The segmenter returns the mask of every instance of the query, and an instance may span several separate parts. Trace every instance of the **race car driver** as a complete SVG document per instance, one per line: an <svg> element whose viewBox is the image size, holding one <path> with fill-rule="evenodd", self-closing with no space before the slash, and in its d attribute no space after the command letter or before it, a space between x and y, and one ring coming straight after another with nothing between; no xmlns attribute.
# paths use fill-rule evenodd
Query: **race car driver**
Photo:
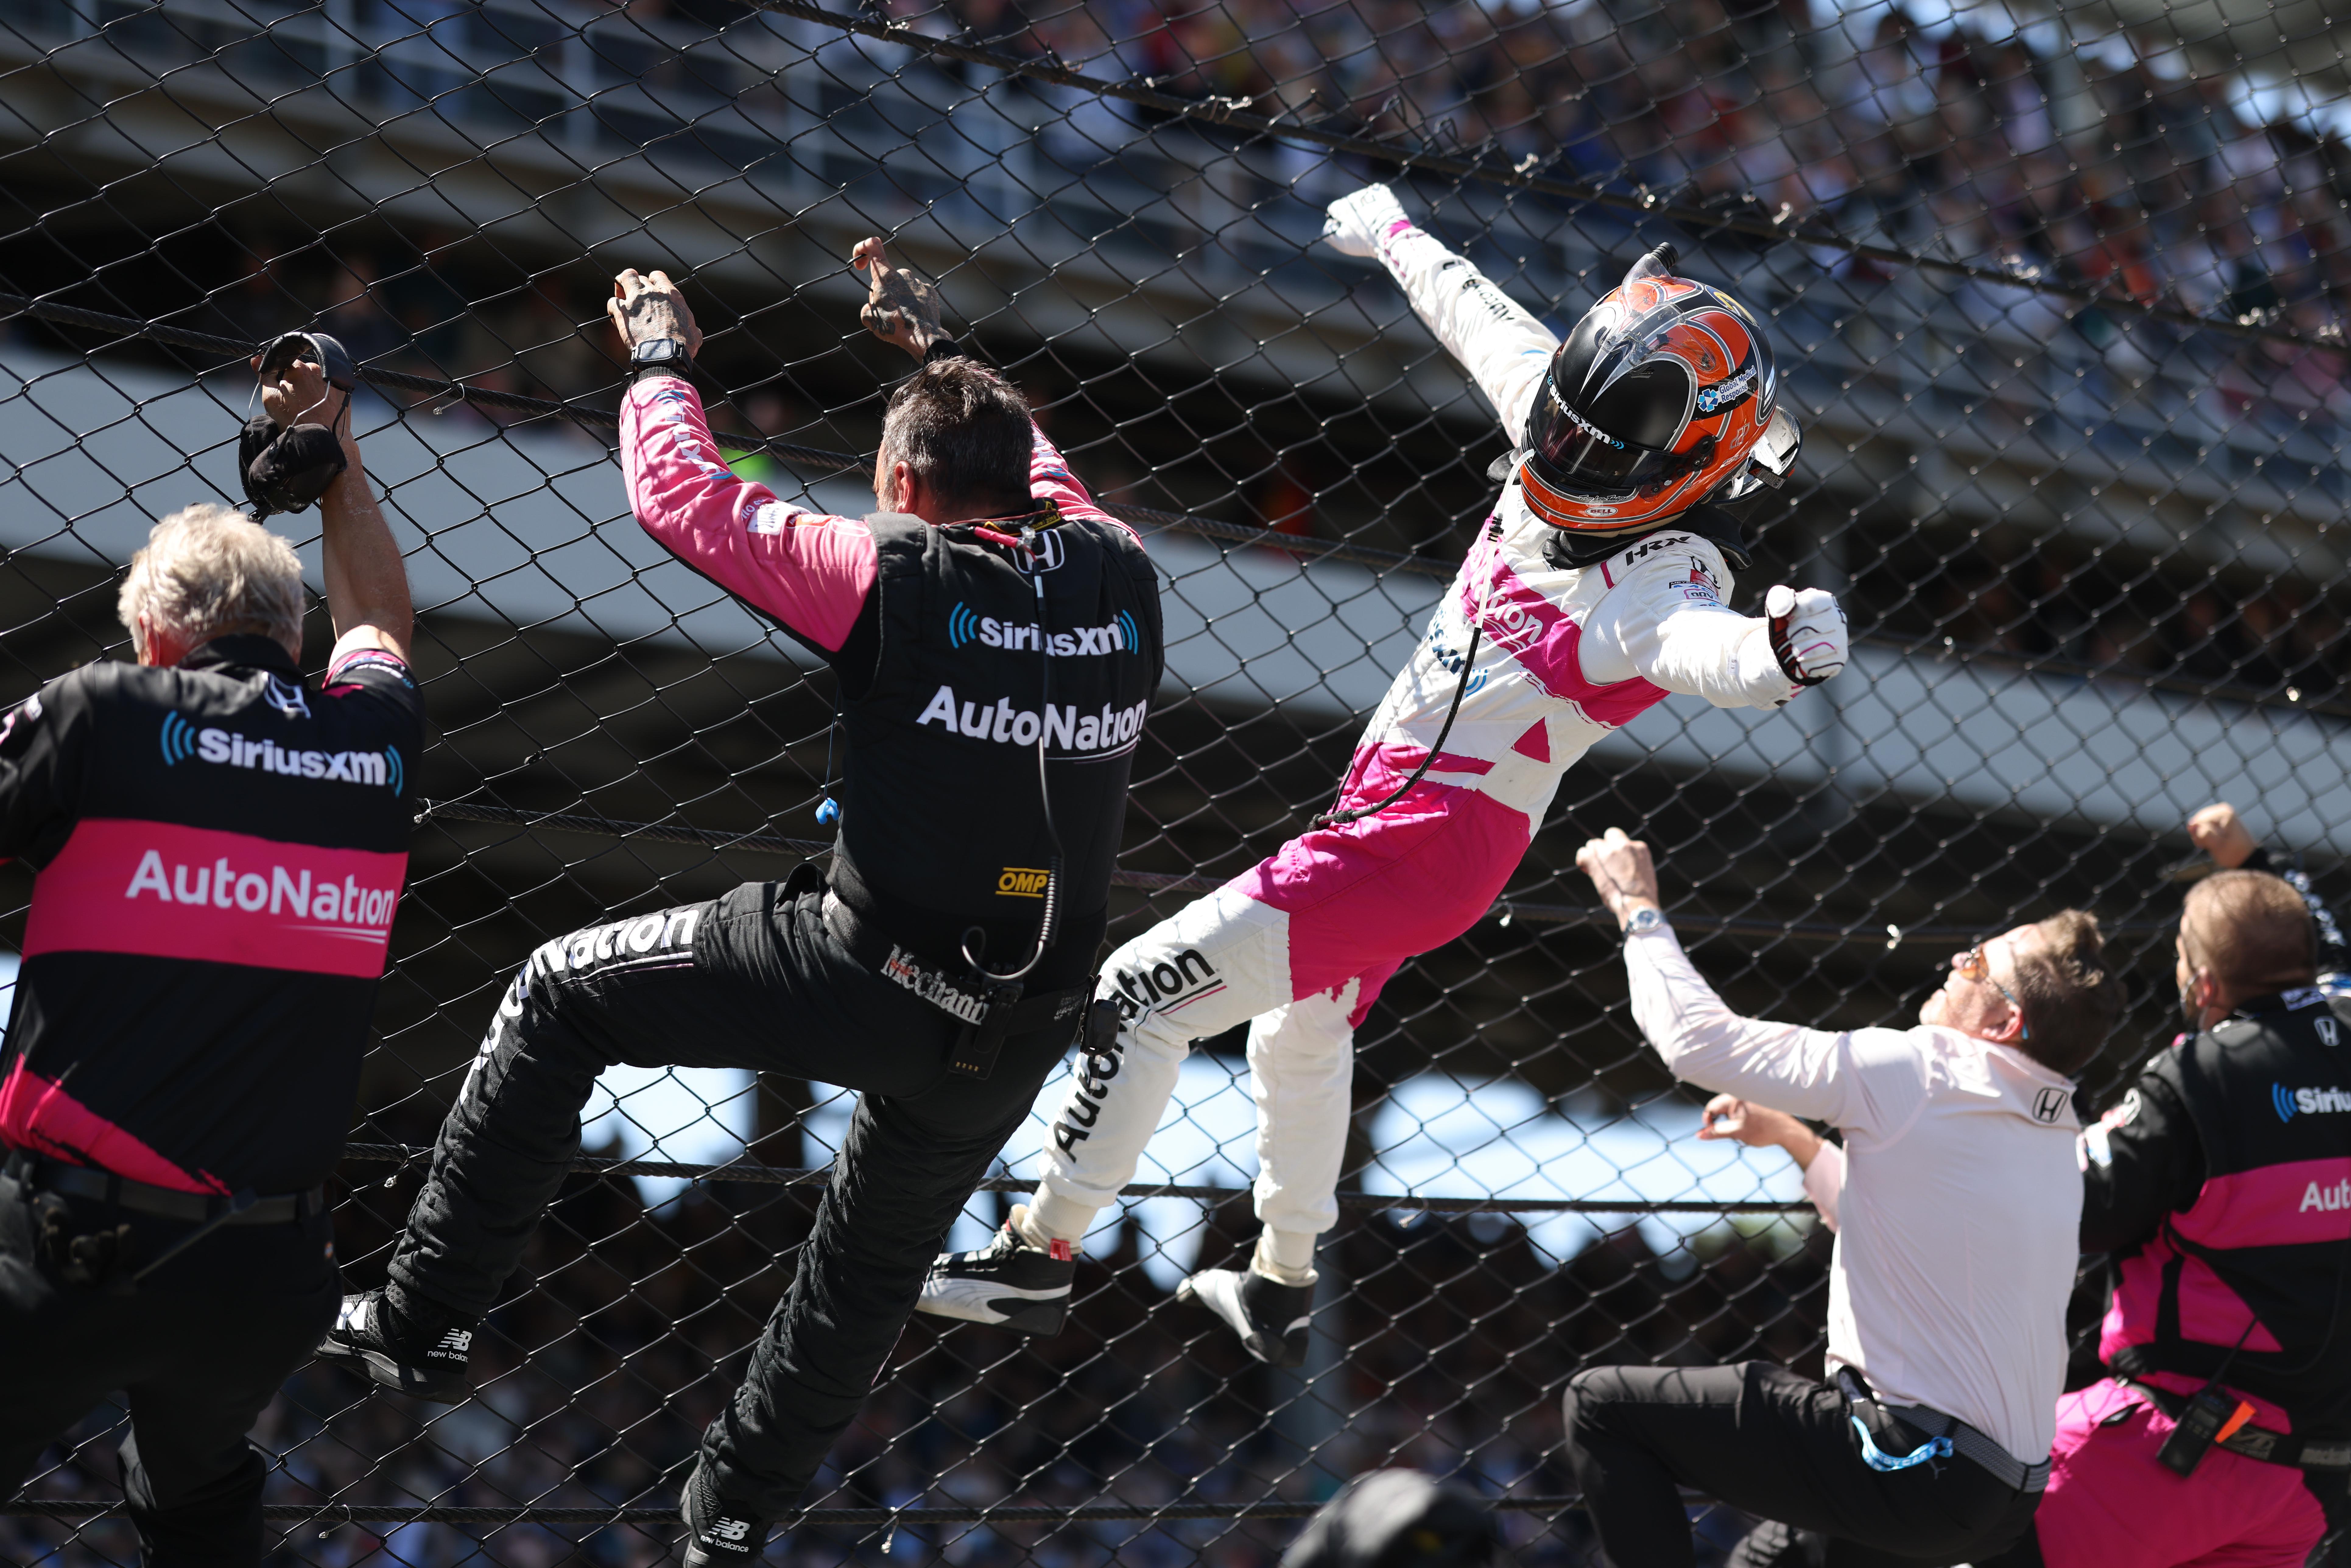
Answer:
<svg viewBox="0 0 2351 1568"><path fill-rule="evenodd" d="M1518 444L1497 507L1358 745L1335 808L1263 862L1122 947L1103 967L1100 997L1116 1000L1122 1019L1114 1048L1081 1055L1050 1135L1041 1184L987 1249L939 1258L923 1291L922 1311L1043 1335L1066 1321L1078 1241L1135 1170L1192 1042L1248 1021L1251 1089L1259 1110L1257 1208L1263 1228L1249 1269L1196 1272L1179 1289L1228 1322L1260 1360L1295 1365L1304 1359L1317 1237L1331 1227L1350 1109L1353 1033L1399 965L1460 935L1486 912L1521 858L1562 774L1600 738L1675 692L1727 707L1772 708L1842 670L1848 654L1844 616L1827 591L1772 590L1772 615L1751 619L1729 609L1730 563L1746 566L1739 524L1719 506L1785 476L1800 437L1780 404L1771 350L1753 315L1721 290L1674 274L1670 246L1650 253L1586 314L1564 342L1405 214L1387 189L1371 186L1332 204L1323 237L1345 255L1379 257L1437 340L1468 369Z"/></svg>

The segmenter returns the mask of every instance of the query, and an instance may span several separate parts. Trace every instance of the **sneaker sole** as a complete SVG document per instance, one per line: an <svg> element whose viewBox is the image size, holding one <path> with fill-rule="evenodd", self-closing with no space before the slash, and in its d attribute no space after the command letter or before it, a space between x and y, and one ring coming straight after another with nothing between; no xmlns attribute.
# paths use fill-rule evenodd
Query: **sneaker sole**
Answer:
<svg viewBox="0 0 2351 1568"><path fill-rule="evenodd" d="M331 1342L322 1343L316 1352L317 1359L341 1364L363 1375L376 1385L403 1395L445 1404L459 1404L471 1397L473 1390L467 1372L440 1372L420 1369L396 1362L381 1351Z"/></svg>
<svg viewBox="0 0 2351 1568"><path fill-rule="evenodd" d="M999 1328L1032 1337L1051 1337L1066 1327L1070 1302L1065 1293L1044 1301L1011 1296L989 1296L968 1301L924 1301L915 1310L930 1315Z"/></svg>
<svg viewBox="0 0 2351 1568"><path fill-rule="evenodd" d="M1071 1286L1049 1290L1027 1289L979 1281L934 1279L918 1300L915 1310L933 1315L1003 1328L1032 1336L1045 1337L1058 1333L1066 1323L1071 1297Z"/></svg>

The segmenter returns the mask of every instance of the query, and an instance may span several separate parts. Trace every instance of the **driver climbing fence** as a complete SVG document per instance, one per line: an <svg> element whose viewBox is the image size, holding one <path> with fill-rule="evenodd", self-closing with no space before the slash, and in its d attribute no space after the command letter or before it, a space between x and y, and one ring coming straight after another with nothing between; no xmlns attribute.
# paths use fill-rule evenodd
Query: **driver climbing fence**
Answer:
<svg viewBox="0 0 2351 1568"><path fill-rule="evenodd" d="M423 1154L507 976L534 946L585 924L712 894L818 854L831 678L633 527L610 449L619 377L599 301L621 266L682 274L705 325L705 388L738 465L789 499L859 513L891 355L857 330L848 246L877 232L938 282L967 340L1015 379L1095 495L1138 525L1164 573L1170 674L1138 756L1113 940L1239 871L1306 824L1489 505L1505 434L1379 270L1315 245L1323 204L1370 179L1557 327L1661 239L1765 319L1808 444L1734 601L1783 580L1844 594L1859 640L1853 671L1772 715L1661 704L1573 770L1494 917L1397 975L1360 1034L1353 1138L1306 1369L1260 1368L1172 1285L1249 1246L1249 1106L1234 1040L1195 1055L1144 1177L1084 1260L1072 1328L1042 1343L919 1318L776 1557L1059 1564L1264 1563L1339 1479L1388 1462L1455 1473L1497 1500L1521 1562L1580 1563L1588 1548L1556 1450L1558 1392L1582 1364L1820 1357L1827 1248L1782 1160L1692 1142L1697 1112L1629 1030L1612 936L1571 871L1573 844L1611 824L1649 838L1698 961L1741 1010L1847 1026L1903 1018L1955 946L2065 902L2097 910L2143 977L2143 1000L2085 1090L2094 1103L2169 1030L2165 969L2189 811L2223 797L2332 887L2351 829L2343 325L2351 297L2351 163L2342 68L2286 6L2257 26L2148 5L2063 16L1739 0L909 3L854 13L793 0L20 0L0 22L0 699L124 646L113 584L154 516L226 497L252 345L298 325L337 333L363 362L360 432L416 582L432 746L407 898L339 1197L340 1247L354 1288L378 1280ZM477 1352L480 1394L455 1408L410 1404L312 1366L264 1418L278 1562L328 1565L658 1562L692 1448L786 1280L847 1107L823 1084L617 1070L606 1077L579 1170ZM119 1411L78 1427L0 1521L0 1555L22 1563L127 1562L113 1492ZM1032 1171L1042 1120L1017 1137L951 1242L976 1245ZM8 867L0 936L19 932L28 881ZM1714 1552L1739 1521L1701 1513Z"/></svg>

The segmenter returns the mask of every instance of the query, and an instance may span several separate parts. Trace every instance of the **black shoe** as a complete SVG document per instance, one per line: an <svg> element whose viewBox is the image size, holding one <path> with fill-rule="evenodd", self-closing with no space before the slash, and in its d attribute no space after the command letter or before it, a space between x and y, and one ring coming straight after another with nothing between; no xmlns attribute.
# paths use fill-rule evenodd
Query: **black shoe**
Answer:
<svg viewBox="0 0 2351 1568"><path fill-rule="evenodd" d="M1197 1301L1235 1329L1252 1356L1279 1367L1294 1367L1305 1364L1308 1350L1314 1287L1285 1285L1251 1269L1246 1272L1224 1270L1203 1270L1187 1277L1176 1289L1177 1301Z"/></svg>
<svg viewBox="0 0 2351 1568"><path fill-rule="evenodd" d="M682 1511L687 1529L683 1555L684 1568L744 1568L759 1558L768 1536L768 1522L725 1503L712 1496L703 1470L697 1464L683 1493Z"/></svg>
<svg viewBox="0 0 2351 1568"><path fill-rule="evenodd" d="M472 1395L468 1366L473 1329L448 1325L430 1336L396 1333L387 1318L382 1290L343 1298L337 1322L315 1352L319 1359L345 1363L382 1386L411 1396L444 1403L461 1403Z"/></svg>
<svg viewBox="0 0 2351 1568"><path fill-rule="evenodd" d="M915 1309L927 1313L1003 1327L1024 1334L1049 1336L1059 1333L1066 1322L1075 1274L1074 1249L1058 1241L1050 1252L1033 1247L1020 1233L1027 1207L1016 1205L1009 1218L987 1249L939 1256L925 1280Z"/></svg>

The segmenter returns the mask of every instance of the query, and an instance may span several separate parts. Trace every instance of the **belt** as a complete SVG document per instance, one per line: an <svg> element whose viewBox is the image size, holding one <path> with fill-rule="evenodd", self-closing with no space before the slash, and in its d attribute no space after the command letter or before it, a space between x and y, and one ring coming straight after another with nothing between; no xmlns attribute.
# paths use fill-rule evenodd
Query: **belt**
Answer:
<svg viewBox="0 0 2351 1568"><path fill-rule="evenodd" d="M2218 1441L2215 1446L2258 1461L2298 1469L2336 1470L2351 1469L2351 1440L2309 1438L2248 1424ZM2116 1374L2116 1380L2139 1394L2168 1417L2177 1421L2186 1409L2189 1397Z"/></svg>
<svg viewBox="0 0 2351 1568"><path fill-rule="evenodd" d="M856 961L961 1023L948 1063L952 1072L984 1080L990 1075L1004 1039L1068 1021L1073 1028L1093 988L1088 986L1023 997L1020 983L987 980L959 960L952 967L939 965L909 950L862 919L828 889L820 904L827 927Z"/></svg>
<svg viewBox="0 0 2351 1568"><path fill-rule="evenodd" d="M326 1212L323 1185L298 1192L256 1198L240 1210L232 1197L187 1192L135 1181L112 1173L41 1157L12 1149L0 1171L20 1187L93 1199L132 1211L184 1222L250 1225L289 1223Z"/></svg>
<svg viewBox="0 0 2351 1568"><path fill-rule="evenodd" d="M1867 1405L1932 1439L1947 1439L1953 1453L1978 1465L2017 1491L2030 1493L2044 1490L2052 1467L2048 1458L2028 1466L1987 1434L1957 1418L1929 1407L1893 1406L1880 1399L1851 1368L1840 1368L1837 1375L1839 1386L1852 1403Z"/></svg>

